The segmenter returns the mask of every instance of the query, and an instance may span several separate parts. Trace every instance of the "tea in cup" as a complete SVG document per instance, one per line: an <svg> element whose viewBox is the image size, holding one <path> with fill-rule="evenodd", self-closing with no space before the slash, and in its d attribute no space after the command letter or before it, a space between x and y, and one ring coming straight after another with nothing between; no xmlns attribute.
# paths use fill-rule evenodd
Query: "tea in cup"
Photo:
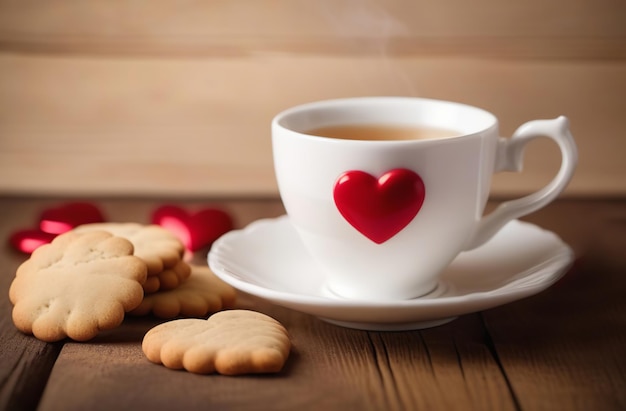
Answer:
<svg viewBox="0 0 626 411"><path fill-rule="evenodd" d="M565 117L548 120L536 120L523 124L511 138L500 138L497 117L483 109L453 102L407 97L362 97L314 102L285 110L274 118L272 124L272 144L275 172L281 197L290 221L313 260L326 275L328 288L338 297L358 300L379 301L418 298L436 289L439 274L459 253L478 247L487 241L509 221L535 211L553 201L565 188L573 175L577 161L577 150ZM521 171L523 150L529 141L539 137L548 137L557 143L562 154L561 167L554 179L540 190L524 197L504 202L487 215L483 216L493 174L500 171Z"/></svg>

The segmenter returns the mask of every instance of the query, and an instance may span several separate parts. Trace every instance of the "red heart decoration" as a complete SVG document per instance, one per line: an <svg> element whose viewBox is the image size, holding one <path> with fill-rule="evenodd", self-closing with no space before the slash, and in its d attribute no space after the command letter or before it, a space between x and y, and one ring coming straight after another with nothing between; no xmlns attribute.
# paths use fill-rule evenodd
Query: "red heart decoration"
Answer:
<svg viewBox="0 0 626 411"><path fill-rule="evenodd" d="M393 169L385 173L378 179L363 171L355 170L345 172L336 181L333 193L335 203L339 211L346 221L367 238L378 244L385 242L394 236L410 223L420 210L425 199L425 187L423 181L419 175L409 169Z"/></svg>
<svg viewBox="0 0 626 411"><path fill-rule="evenodd" d="M47 233L37 229L25 229L14 232L10 237L9 241L12 246L19 251L29 254L39 247L52 241L56 236L56 234Z"/></svg>
<svg viewBox="0 0 626 411"><path fill-rule="evenodd" d="M93 204L86 202L74 202L67 203L57 207L44 210L40 217L40 229L46 233L57 234L61 234L70 230L82 224L97 223L105 221L100 209Z"/></svg>
<svg viewBox="0 0 626 411"><path fill-rule="evenodd" d="M155 210L152 216L152 223L157 224L169 230L179 237L189 251L196 251L211 244L222 235L233 229L233 221L229 214L222 210L214 208L203 209L193 213L188 212L180 207L172 205L164 205Z"/></svg>
<svg viewBox="0 0 626 411"><path fill-rule="evenodd" d="M85 202L72 202L53 208L45 209L41 214L39 220L39 228L25 229L16 231L10 236L9 241L13 247L22 252L29 254L42 245L49 243L58 235L68 231L79 225L90 223L103 222L104 218L101 212L95 205Z"/></svg>

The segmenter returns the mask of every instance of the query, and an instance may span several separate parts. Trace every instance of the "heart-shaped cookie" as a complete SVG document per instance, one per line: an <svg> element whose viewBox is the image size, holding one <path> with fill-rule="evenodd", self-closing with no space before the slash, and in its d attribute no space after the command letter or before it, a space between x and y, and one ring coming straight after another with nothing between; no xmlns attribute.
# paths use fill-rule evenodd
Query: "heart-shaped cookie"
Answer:
<svg viewBox="0 0 626 411"><path fill-rule="evenodd" d="M88 202L71 202L52 208L47 209L43 211L40 217L40 229L45 232L53 234L62 234L82 224L97 223L105 221L103 214L97 206Z"/></svg>
<svg viewBox="0 0 626 411"><path fill-rule="evenodd" d="M227 310L215 314L207 319L178 319L157 325L146 333L142 342L142 349L148 360L172 369L184 369L194 373L205 374L218 373L226 375L235 375L257 373L275 373L281 370L290 353L291 343L287 330L276 320L264 314L247 310Z"/></svg>
<svg viewBox="0 0 626 411"><path fill-rule="evenodd" d="M152 215L152 223L157 224L174 233L185 245L188 250L195 251L200 249L209 245L222 235L229 231L233 228L233 221L230 215L221 209L213 208L206 208L193 212L189 212L182 208L174 205L164 205L155 210Z"/></svg>
<svg viewBox="0 0 626 411"><path fill-rule="evenodd" d="M359 170L346 171L337 180L334 187L333 196L337 208L346 221L367 238L378 244L383 243L394 236L410 223L420 210L425 199L425 188L422 178L416 173L407 169L400 168L387 171L377 179L370 174Z"/></svg>

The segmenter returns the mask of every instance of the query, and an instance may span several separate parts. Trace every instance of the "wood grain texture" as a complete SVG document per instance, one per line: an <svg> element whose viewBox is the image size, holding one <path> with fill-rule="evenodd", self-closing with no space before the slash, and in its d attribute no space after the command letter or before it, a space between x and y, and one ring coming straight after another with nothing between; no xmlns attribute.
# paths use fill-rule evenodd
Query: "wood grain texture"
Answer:
<svg viewBox="0 0 626 411"><path fill-rule="evenodd" d="M172 60L154 59L79 58L11 55L0 55L0 168L0 192L19 194L38 193L65 195L160 195L195 196L218 195L253 195L276 196L277 190L273 171L269 125L274 114L294 104L320 99L368 95L414 95L465 102L491 110L500 118L502 135L509 135L526 120L568 115L581 154L578 170L567 192L573 195L623 195L626 191L626 164L623 160L626 144L622 136L623 97L626 93L626 63L486 60L471 58L432 58L412 57L394 59L281 55L240 59L217 58ZM555 174L559 159L557 151L548 143L538 142L529 147L524 173L497 175L492 190L497 195L518 195L538 188Z"/></svg>
<svg viewBox="0 0 626 411"><path fill-rule="evenodd" d="M461 0L426 1L382 0L302 1L283 0L183 2L165 0L112 3L100 0L86 3L70 0L0 1L0 194L84 195L253 196L276 196L277 190L272 167L269 124L276 112L295 104L327 98L370 95L410 95L461 101L491 110L501 119L503 135L510 135L519 124L531 119L568 114L581 152L579 169L567 193L573 195L621 196L626 193L626 167L621 154L626 148L622 136L626 70L626 2L610 0L500 2L496 0L479 0L469 5ZM515 196L538 188L553 175L559 156L548 143L538 143L528 153L525 173L520 177L498 176L493 185L494 195Z"/></svg>
<svg viewBox="0 0 626 411"><path fill-rule="evenodd" d="M626 377L626 330L625 307L626 283L623 276L626 271L626 207L620 202L606 203L601 209L589 203L582 207L566 205L556 214L541 213L532 217L548 229L569 225L571 232L559 231L565 240L573 241L575 226L581 229L585 226L588 237L578 250L579 260L574 269L555 286L543 293L523 301L484 312L486 328L505 370L516 370L506 373L522 409L553 410L623 409L626 405L626 393L623 389ZM573 223L574 218L587 221Z"/></svg>
<svg viewBox="0 0 626 411"><path fill-rule="evenodd" d="M435 2L397 0L297 1L285 0L182 2L162 0L112 4L101 0L87 3L65 0L41 1L24 2L0 1L0 46L11 51L42 53L174 56L245 56L258 53L323 54L378 54L383 50L391 55L440 54L524 58L622 59L626 57L624 18L626 14L626 6L621 2L613 0L567 2L563 0L547 2L536 0L519 3L480 0L472 3L471 7L461 0L447 0Z"/></svg>
<svg viewBox="0 0 626 411"><path fill-rule="evenodd" d="M12 305L8 298L8 291L18 266L26 259L23 255L11 249L7 244L7 240L11 232L21 225L25 228L31 224L29 215L37 210L36 204L27 202L22 204L23 213L19 212L10 204L0 201L0 240L3 244L0 248L2 266L0 270L0 410L34 410L43 391L55 361L62 347L62 343L48 344L22 334L14 327L11 315Z"/></svg>
<svg viewBox="0 0 626 411"><path fill-rule="evenodd" d="M483 312L463 316L441 327L418 331L379 333L340 328L315 318L240 294L238 307L264 312L283 322L292 337L293 349L283 372L275 375L228 377L216 375L200 376L151 364L142 354L140 343L146 331L161 321L152 317L127 319L118 329L109 330L88 343L63 342L49 345L18 333L9 320L10 304L6 298L13 271L25 257L5 248L0 250L6 270L0 280L0 307L4 316L0 323L0 409L77 410L144 409L163 410L177 408L193 410L207 409L336 410L356 409L371 410L435 409L470 410L623 410L626 404L623 388L626 383L626 320L625 283L626 209L623 201L561 200L525 219L557 233L574 249L578 258L573 270L554 286L535 296ZM30 225L41 210L63 200L54 198L26 199L0 197L0 235L5 236L12 230ZM218 201L206 199L178 202L190 208L207 205L220 206L232 213L240 227L260 218L280 216L284 211L278 200L240 200ZM150 212L167 200L95 199L111 221L149 221ZM206 249L193 256L195 262L204 263Z"/></svg>

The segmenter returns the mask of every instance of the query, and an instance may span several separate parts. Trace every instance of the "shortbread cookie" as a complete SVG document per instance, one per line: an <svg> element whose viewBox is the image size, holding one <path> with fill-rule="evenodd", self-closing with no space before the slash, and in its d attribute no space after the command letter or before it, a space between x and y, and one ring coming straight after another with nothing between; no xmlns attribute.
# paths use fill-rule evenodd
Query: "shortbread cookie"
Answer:
<svg viewBox="0 0 626 411"><path fill-rule="evenodd" d="M167 268L171 268L177 265L182 259L185 249L183 243L171 232L157 225L144 225L137 223L95 223L82 225L74 229L77 232L84 232L97 230L110 232L111 234L128 239L133 244L135 251L135 255L143 260L147 264L149 276L155 275Z"/></svg>
<svg viewBox="0 0 626 411"><path fill-rule="evenodd" d="M266 315L257 312L245 310L231 310L218 312L206 320L198 319L179 319L158 325L147 332L142 343L143 352L150 361L174 369L183 369L195 373L203 374L218 373L226 375L233 375L255 373L275 373L281 370L289 355L291 344L287 331L278 321Z"/></svg>
<svg viewBox="0 0 626 411"><path fill-rule="evenodd" d="M161 291L151 294L147 294L142 302L137 308L129 313L133 315L145 315L151 313L157 317L165 319L171 319L178 316L195 317L203 317L210 313L216 312L223 309L232 307L236 299L236 293L235 289L221 280L206 266L192 265L190 277L176 288L166 291Z"/></svg>
<svg viewBox="0 0 626 411"><path fill-rule="evenodd" d="M146 294L166 290L171 290L177 287L189 277L191 273L191 266L185 262L181 260L174 266L170 268L166 268L162 271L155 274L149 275L143 286Z"/></svg>
<svg viewBox="0 0 626 411"><path fill-rule="evenodd" d="M9 291L9 297L14 306L12 314L14 324L21 331L48 342L58 341L67 337L79 341L86 341L96 336L99 331L115 328L123 321L125 313L137 307L143 299L142 283L146 280L147 270L145 263L133 254L133 245L127 240L102 231L79 233L70 231L55 238L51 243L39 247L18 269Z"/></svg>

